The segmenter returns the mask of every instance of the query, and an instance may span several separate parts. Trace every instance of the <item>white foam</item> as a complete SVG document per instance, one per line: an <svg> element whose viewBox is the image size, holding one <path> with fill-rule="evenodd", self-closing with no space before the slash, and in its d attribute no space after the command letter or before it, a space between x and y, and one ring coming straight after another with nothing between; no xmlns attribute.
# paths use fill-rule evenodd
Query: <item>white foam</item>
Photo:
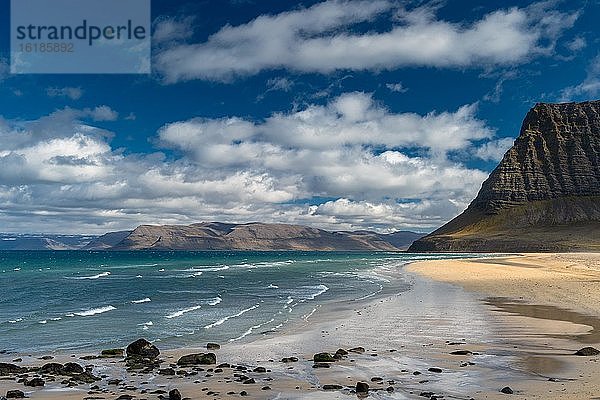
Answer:
<svg viewBox="0 0 600 400"><path fill-rule="evenodd" d="M257 329L274 321L274 319L273 319L261 324L255 325L251 327L245 332L240 336L236 338L228 340L230 341L228 342L232 342L240 340L249 335L253 332L254 329Z"/></svg>
<svg viewBox="0 0 600 400"><path fill-rule="evenodd" d="M90 276L78 277L74 277L71 279L82 280L93 280L97 279L111 275L111 273L107 271L96 275Z"/></svg>
<svg viewBox="0 0 600 400"><path fill-rule="evenodd" d="M15 320L9 320L8 322L12 324L13 324L23 321L23 318L19 318Z"/></svg>
<svg viewBox="0 0 600 400"><path fill-rule="evenodd" d="M310 295L307 299L312 300L328 291L329 289L330 288L325 285L321 284L310 288L317 290L318 291Z"/></svg>
<svg viewBox="0 0 600 400"><path fill-rule="evenodd" d="M138 300L135 300L131 301L131 303L138 304L149 302L151 301L151 299L147 297L147 298L142 299Z"/></svg>
<svg viewBox="0 0 600 400"><path fill-rule="evenodd" d="M224 323L230 319L238 317L244 314L245 313L255 309L259 307L259 305L258 304L243 310L236 314L222 318L219 320L204 327L205 329L209 329L220 325Z"/></svg>
<svg viewBox="0 0 600 400"><path fill-rule="evenodd" d="M279 287L279 286L272 284L271 284L266 288L273 289L278 289Z"/></svg>
<svg viewBox="0 0 600 400"><path fill-rule="evenodd" d="M214 306L222 302L222 298L218 296L213 299L212 299L207 303L211 306Z"/></svg>
<svg viewBox="0 0 600 400"><path fill-rule="evenodd" d="M47 320L43 320L38 322L38 323L42 324L46 324L47 322Z"/></svg>
<svg viewBox="0 0 600 400"><path fill-rule="evenodd" d="M198 305L196 306L195 306L183 309L173 313L165 316L165 318L170 319L176 318L181 316L187 313L200 309L201 307L202 306Z"/></svg>
<svg viewBox="0 0 600 400"><path fill-rule="evenodd" d="M91 316L95 315L100 314L114 310L117 308L110 305L109 306L99 307L100 308L95 308L88 310L74 313L74 315L86 317L84 316ZM69 315L68 313L67 316Z"/></svg>

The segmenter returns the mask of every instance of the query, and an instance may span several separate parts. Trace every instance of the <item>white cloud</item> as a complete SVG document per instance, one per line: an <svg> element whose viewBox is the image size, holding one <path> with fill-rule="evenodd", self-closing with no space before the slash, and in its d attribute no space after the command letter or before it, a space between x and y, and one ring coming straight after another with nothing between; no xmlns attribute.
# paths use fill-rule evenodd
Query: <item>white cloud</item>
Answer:
<svg viewBox="0 0 600 400"><path fill-rule="evenodd" d="M277 78L272 78L267 81L267 85L268 91L284 91L286 92L290 90L294 86L294 82L287 78L283 77L275 77Z"/></svg>
<svg viewBox="0 0 600 400"><path fill-rule="evenodd" d="M580 97L586 97L586 101L590 97L594 97L600 94L600 54L593 59L588 67L586 78L578 85L570 86L562 90L560 97L561 101L571 101Z"/></svg>
<svg viewBox="0 0 600 400"><path fill-rule="evenodd" d="M80 99L83 95L83 90L79 87L61 87L63 88L55 87L50 87L46 89L47 96L52 97L67 97L72 100L76 100Z"/></svg>
<svg viewBox="0 0 600 400"><path fill-rule="evenodd" d="M178 18L170 18L162 17L153 22L154 32L152 36L153 43L160 45L166 43L187 39L193 35L193 25L194 17L190 17Z"/></svg>
<svg viewBox="0 0 600 400"><path fill-rule="evenodd" d="M410 66L448 67L455 68L514 65L526 62L535 56L552 54L556 40L564 30L572 26L579 14L554 11L550 2L535 3L530 7L502 9L490 13L471 23L458 23L438 19L433 8L398 9L397 3L391 1L329 0L305 9L286 12L275 15L263 15L246 24L235 26L225 26L202 43L174 45L158 53L154 64L168 83L193 79L224 80L255 74L261 71L282 68L302 72L330 73L337 70L382 70ZM389 21L395 12L399 18L388 31L356 33L350 30L356 23L373 21L378 18L385 18Z"/></svg>
<svg viewBox="0 0 600 400"><path fill-rule="evenodd" d="M126 155L110 146L110 133L82 121L97 118L93 111L66 108L34 121L0 120L0 220L6 230L61 230L73 232L94 232L130 228L141 223L190 223L204 220L285 222L305 224L332 229L432 229L462 211L475 195L487 174L449 159L446 154L493 140L493 132L475 116L476 108L468 105L455 110L423 115L391 112L366 93L346 93L324 105L310 105L301 110L275 114L261 121L251 121L236 117L216 119L195 119L168 124L159 131L157 144L175 149L175 157L166 158L163 153ZM338 200L308 206L303 199L333 198Z"/></svg>
<svg viewBox="0 0 600 400"><path fill-rule="evenodd" d="M494 140L483 144L475 150L475 156L483 160L488 161L500 161L503 157L506 152L511 148L514 142L514 138L501 138L503 139Z"/></svg>
<svg viewBox="0 0 600 400"><path fill-rule="evenodd" d="M87 112L92 118L95 121L114 121L118 119L118 112L105 105L104 105L93 108L95 109L88 109Z"/></svg>
<svg viewBox="0 0 600 400"><path fill-rule="evenodd" d="M402 93L404 93L408 91L408 89L404 87L404 85L400 82L398 83L387 83L386 86L387 89L393 92Z"/></svg>
<svg viewBox="0 0 600 400"><path fill-rule="evenodd" d="M587 42L585 38L580 36L577 36L572 40L567 43L566 42L566 47L573 52L577 52L583 49L587 46Z"/></svg>

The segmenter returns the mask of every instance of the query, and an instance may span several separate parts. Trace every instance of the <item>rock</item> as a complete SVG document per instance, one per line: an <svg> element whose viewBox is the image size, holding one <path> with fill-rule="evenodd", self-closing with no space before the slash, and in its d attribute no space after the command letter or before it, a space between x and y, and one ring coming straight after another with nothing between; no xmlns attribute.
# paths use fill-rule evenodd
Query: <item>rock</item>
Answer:
<svg viewBox="0 0 600 400"><path fill-rule="evenodd" d="M330 368L330 364L328 363L315 363L313 366L313 368Z"/></svg>
<svg viewBox="0 0 600 400"><path fill-rule="evenodd" d="M369 386L367 383L363 382L357 382L356 387L355 389L357 394L360 393L364 394L369 392Z"/></svg>
<svg viewBox="0 0 600 400"><path fill-rule="evenodd" d="M256 367L253 371L253 372L258 373L265 373L267 372L266 368L262 367L258 366L260 367Z"/></svg>
<svg viewBox="0 0 600 400"><path fill-rule="evenodd" d="M323 390L339 390L343 389L343 386L335 384L327 384L322 386Z"/></svg>
<svg viewBox="0 0 600 400"><path fill-rule="evenodd" d="M163 369L159 369L158 374L163 375L171 376L175 375L175 370L172 368L167 368Z"/></svg>
<svg viewBox="0 0 600 400"><path fill-rule="evenodd" d="M386 388L386 391L389 393L393 393L395 391L394 387L390 386Z"/></svg>
<svg viewBox="0 0 600 400"><path fill-rule="evenodd" d="M50 360L54 359L54 356L49 355L45 355L38 358L41 360Z"/></svg>
<svg viewBox="0 0 600 400"><path fill-rule="evenodd" d="M27 372L27 368L21 367L14 364L4 363L0 363L0 376L6 376L12 374L18 374Z"/></svg>
<svg viewBox="0 0 600 400"><path fill-rule="evenodd" d="M431 234L414 242L408 252L448 251L457 252L556 252L581 251L597 249L600 242L600 157L600 100L578 103L547 104L538 103L529 111L523 122L519 136L497 167L483 184L477 196L463 213Z"/></svg>
<svg viewBox="0 0 600 400"><path fill-rule="evenodd" d="M62 370L62 374L66 375L81 374L84 372L84 368L80 365L76 363L70 362L66 363L65 363Z"/></svg>
<svg viewBox="0 0 600 400"><path fill-rule="evenodd" d="M7 390L6 398L9 399L18 399L25 398L25 393L19 390L9 390L8 392Z"/></svg>
<svg viewBox="0 0 600 400"><path fill-rule="evenodd" d="M208 343L206 346L207 350L216 350L220 349L220 345L215 343Z"/></svg>
<svg viewBox="0 0 600 400"><path fill-rule="evenodd" d="M282 358L281 362L285 363L298 362L298 358L296 357L284 357L286 358Z"/></svg>
<svg viewBox="0 0 600 400"><path fill-rule="evenodd" d="M244 379L243 384L254 384L256 383L254 379L253 378L249 378L245 380Z"/></svg>
<svg viewBox="0 0 600 400"><path fill-rule="evenodd" d="M115 385L115 386L120 384L123 381L120 379L109 379L107 382L108 385Z"/></svg>
<svg viewBox="0 0 600 400"><path fill-rule="evenodd" d="M43 379L39 378L34 378L30 380L26 380L24 383L25 386L36 387L42 387L45 385L45 381Z"/></svg>
<svg viewBox="0 0 600 400"><path fill-rule="evenodd" d="M322 353L318 353L313 356L313 360L315 363L334 362L337 360L329 353L324 352Z"/></svg>
<svg viewBox="0 0 600 400"><path fill-rule="evenodd" d="M514 393L512 389L509 387L507 386L503 388L499 391L502 393L507 394L512 394Z"/></svg>
<svg viewBox="0 0 600 400"><path fill-rule="evenodd" d="M102 379L100 378L95 376L91 373L87 371L84 372L80 374L74 374L71 379L78 382L85 383L93 383Z"/></svg>
<svg viewBox="0 0 600 400"><path fill-rule="evenodd" d="M40 368L39 372L43 374L58 375L62 375L64 366L62 364L56 363L48 363L44 365Z"/></svg>
<svg viewBox="0 0 600 400"><path fill-rule="evenodd" d="M242 391L238 394L240 394L240 396L248 396L248 393L246 391Z"/></svg>
<svg viewBox="0 0 600 400"><path fill-rule="evenodd" d="M169 392L169 400L182 400L182 397L178 389L174 389Z"/></svg>
<svg viewBox="0 0 600 400"><path fill-rule="evenodd" d="M131 395L125 394L118 396L116 400L131 400L135 398Z"/></svg>
<svg viewBox="0 0 600 400"><path fill-rule="evenodd" d="M361 354L364 353L365 353L365 349L362 347L354 347L356 348L349 349L348 352Z"/></svg>
<svg viewBox="0 0 600 400"><path fill-rule="evenodd" d="M199 353L193 354L183 356L176 362L180 366L205 365L209 365L216 364L217 359L215 353Z"/></svg>
<svg viewBox="0 0 600 400"><path fill-rule="evenodd" d="M455 350L457 351L453 351L449 354L454 355L469 355L474 354L471 351L467 350Z"/></svg>
<svg viewBox="0 0 600 400"><path fill-rule="evenodd" d="M586 347L579 350L575 353L575 355L580 356L595 356L600 354L600 350L597 349L592 347Z"/></svg>
<svg viewBox="0 0 600 400"><path fill-rule="evenodd" d="M261 390L266 391L271 390L271 387L269 386L265 386L261 388Z"/></svg>
<svg viewBox="0 0 600 400"><path fill-rule="evenodd" d="M123 357L124 355L124 349L118 348L120 349L110 349L102 350L100 356L103 358L111 358L115 357L116 358Z"/></svg>
<svg viewBox="0 0 600 400"><path fill-rule="evenodd" d="M383 378L379 377L372 377L371 380L371 382L382 382L383 380Z"/></svg>
<svg viewBox="0 0 600 400"><path fill-rule="evenodd" d="M128 357L137 356L150 359L154 359L158 357L160 353L159 349L155 346L145 339L141 338L132 343L128 345L126 349L126 353Z"/></svg>
<svg viewBox="0 0 600 400"><path fill-rule="evenodd" d="M444 371L440 368L436 367L432 367L427 370L430 372L437 373L441 373Z"/></svg>
<svg viewBox="0 0 600 400"><path fill-rule="evenodd" d="M340 354L338 355L344 356L348 355L348 351L345 350L340 348L340 349L337 350L335 354Z"/></svg>

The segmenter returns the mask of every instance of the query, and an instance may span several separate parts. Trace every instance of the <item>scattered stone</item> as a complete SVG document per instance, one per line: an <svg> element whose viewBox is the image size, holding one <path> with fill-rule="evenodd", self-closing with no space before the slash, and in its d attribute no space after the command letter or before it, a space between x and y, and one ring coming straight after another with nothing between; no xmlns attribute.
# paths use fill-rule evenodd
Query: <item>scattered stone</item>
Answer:
<svg viewBox="0 0 600 400"><path fill-rule="evenodd" d="M50 355L45 355L41 357L38 358L41 360L50 360L54 359L54 357Z"/></svg>
<svg viewBox="0 0 600 400"><path fill-rule="evenodd" d="M62 373L63 375L67 375L80 374L84 372L84 368L80 365L76 363L72 362L69 362L65 363L62 369Z"/></svg>
<svg viewBox="0 0 600 400"><path fill-rule="evenodd" d="M340 349L337 350L335 354L340 354L338 355L344 356L348 355L348 351L345 350L340 348Z"/></svg>
<svg viewBox="0 0 600 400"><path fill-rule="evenodd" d="M159 349L151 343L145 339L141 338L132 343L128 345L126 349L126 353L128 357L137 356L144 358L153 359L157 358L160 353Z"/></svg>
<svg viewBox="0 0 600 400"><path fill-rule="evenodd" d="M17 358L13 360L11 361L13 362L22 362L22 358Z"/></svg>
<svg viewBox="0 0 600 400"><path fill-rule="evenodd" d="M597 349L592 347L586 347L579 350L575 353L575 355L580 356L595 356L600 354L600 350Z"/></svg>
<svg viewBox="0 0 600 400"><path fill-rule="evenodd" d="M269 386L265 386L261 388L261 390L266 391L271 390L271 387Z"/></svg>
<svg viewBox="0 0 600 400"><path fill-rule="evenodd" d="M441 373L444 371L440 368L436 367L432 367L427 370L430 372L437 373Z"/></svg>
<svg viewBox="0 0 600 400"><path fill-rule="evenodd" d="M169 400L182 400L182 397L178 389L174 389L169 392Z"/></svg>
<svg viewBox="0 0 600 400"><path fill-rule="evenodd" d="M390 386L386 388L386 390L388 393L392 393L396 390L391 386Z"/></svg>
<svg viewBox="0 0 600 400"><path fill-rule="evenodd" d="M327 384L322 386L323 390L339 390L343 389L343 386L335 384Z"/></svg>
<svg viewBox="0 0 600 400"><path fill-rule="evenodd" d="M329 353L324 352L322 353L318 353L313 356L313 359L315 363L321 363L334 362L337 360Z"/></svg>
<svg viewBox="0 0 600 400"><path fill-rule="evenodd" d="M512 389L509 387L507 386L503 388L499 391L502 393L507 394L512 394L514 393Z"/></svg>
<svg viewBox="0 0 600 400"><path fill-rule="evenodd" d="M34 387L42 387L45 385L45 381L43 379L39 378L34 378L30 380L26 380L24 383L25 386Z"/></svg>
<svg viewBox="0 0 600 400"><path fill-rule="evenodd" d="M162 375L171 376L175 375L175 370L172 368L167 368L163 369L159 369L158 374Z"/></svg>
<svg viewBox="0 0 600 400"><path fill-rule="evenodd" d="M120 384L123 381L120 379L111 379L107 381L107 384L110 385L115 385L115 386Z"/></svg>
<svg viewBox="0 0 600 400"><path fill-rule="evenodd" d="M361 354L364 353L365 353L365 349L362 347L354 347L356 348L349 349L348 352Z"/></svg>
<svg viewBox="0 0 600 400"><path fill-rule="evenodd" d="M27 368L22 367L12 364L4 363L0 363L0 376L5 376L11 374L16 374L23 373L27 372Z"/></svg>
<svg viewBox="0 0 600 400"><path fill-rule="evenodd" d="M450 353L452 355L469 355L474 354L471 351L467 350L457 350Z"/></svg>
<svg viewBox="0 0 600 400"><path fill-rule="evenodd" d="M77 374L73 375L71 379L78 382L85 383L93 383L102 379L100 378L95 376L91 373L87 371L84 372L80 374Z"/></svg>
<svg viewBox="0 0 600 400"><path fill-rule="evenodd" d="M330 368L330 364L328 363L315 363L313 366L313 368Z"/></svg>
<svg viewBox="0 0 600 400"><path fill-rule="evenodd" d="M363 382L357 382L356 387L356 393L368 393L369 391L369 386L367 383Z"/></svg>
<svg viewBox="0 0 600 400"><path fill-rule="evenodd" d="M253 372L258 373L265 373L267 372L266 368L262 367L258 366L260 367L256 367L253 371Z"/></svg>
<svg viewBox="0 0 600 400"><path fill-rule="evenodd" d="M421 375L421 372L419 371L415 371L414 370L413 375L418 376L416 375Z"/></svg>
<svg viewBox="0 0 600 400"><path fill-rule="evenodd" d="M244 379L243 384L254 384L256 383L254 379L253 378L249 378L245 380Z"/></svg>
<svg viewBox="0 0 600 400"><path fill-rule="evenodd" d="M231 368L230 364L228 363L224 363L217 365L217 368L223 369L224 368Z"/></svg>
<svg viewBox="0 0 600 400"><path fill-rule="evenodd" d="M134 397L132 395L124 394L120 396L115 400L132 400Z"/></svg>
<svg viewBox="0 0 600 400"><path fill-rule="evenodd" d="M207 349L210 350L216 350L220 349L220 345L215 343L208 343L206 346Z"/></svg>
<svg viewBox="0 0 600 400"><path fill-rule="evenodd" d="M216 355L213 353L199 353L195 354L192 354L181 357L176 363L180 366L204 365L209 365L216 364Z"/></svg>
<svg viewBox="0 0 600 400"><path fill-rule="evenodd" d="M125 352L124 349L120 348L118 349L110 349L102 350L101 353L100 357L105 358L116 358L123 357Z"/></svg>
<svg viewBox="0 0 600 400"><path fill-rule="evenodd" d="M10 398L16 399L25 398L25 393L19 390L8 390L6 396L7 399L12 399Z"/></svg>
<svg viewBox="0 0 600 400"><path fill-rule="evenodd" d="M296 357L285 357L287 358L282 358L281 362L285 363L298 362L298 358Z"/></svg>
<svg viewBox="0 0 600 400"><path fill-rule="evenodd" d="M248 393L246 391L242 391L238 394L240 394L240 396L248 396Z"/></svg>
<svg viewBox="0 0 600 400"><path fill-rule="evenodd" d="M383 380L383 378L379 377L372 377L371 380L371 382L382 382Z"/></svg>

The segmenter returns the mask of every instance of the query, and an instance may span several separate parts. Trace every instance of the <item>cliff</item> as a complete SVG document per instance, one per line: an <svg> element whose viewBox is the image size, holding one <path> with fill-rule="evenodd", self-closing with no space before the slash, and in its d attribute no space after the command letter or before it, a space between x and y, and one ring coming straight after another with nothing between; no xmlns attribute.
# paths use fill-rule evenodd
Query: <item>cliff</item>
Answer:
<svg viewBox="0 0 600 400"><path fill-rule="evenodd" d="M549 104L536 104L528 113L523 123L520 133L513 146L483 184L476 198L462 214L429 235L415 242L408 250L416 252L461 252L600 251L600 100L581 103Z"/></svg>

